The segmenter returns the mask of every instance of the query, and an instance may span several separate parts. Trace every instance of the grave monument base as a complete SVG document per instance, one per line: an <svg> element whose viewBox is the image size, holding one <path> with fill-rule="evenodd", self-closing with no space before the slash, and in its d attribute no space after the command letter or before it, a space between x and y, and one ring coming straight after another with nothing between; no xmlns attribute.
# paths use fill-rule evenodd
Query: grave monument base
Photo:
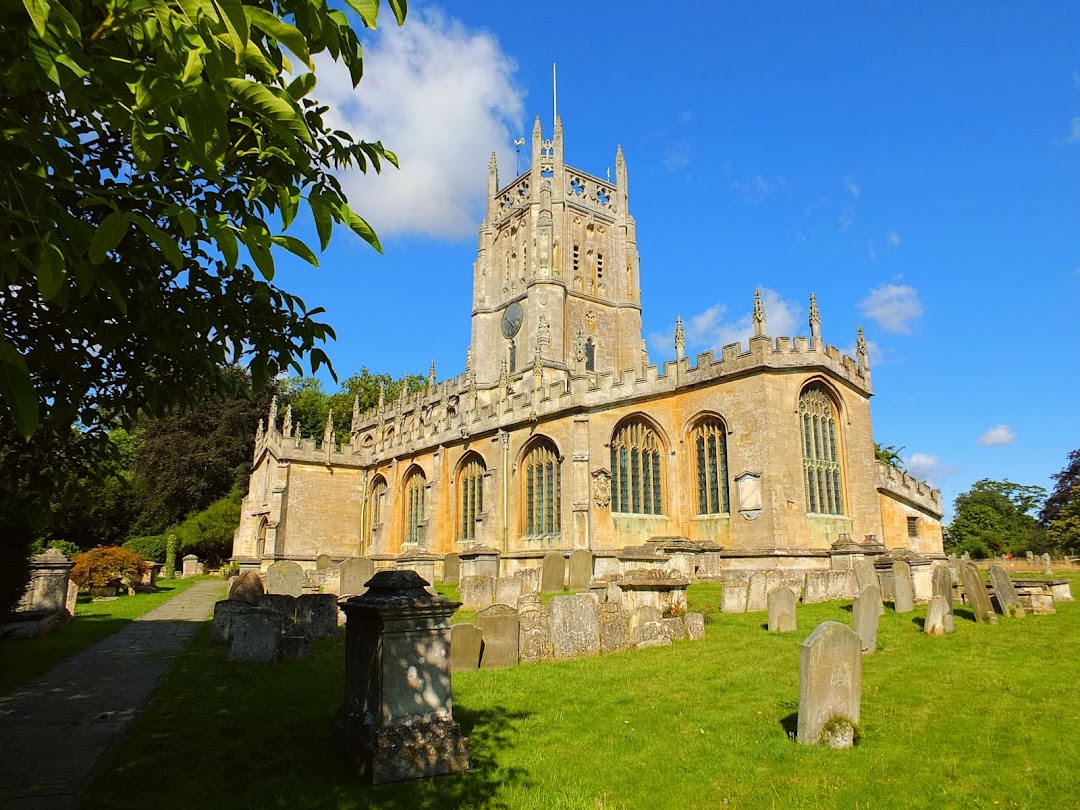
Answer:
<svg viewBox="0 0 1080 810"><path fill-rule="evenodd" d="M469 769L468 742L457 722L451 718L432 715L411 718L400 723L376 727L363 725L359 720L340 712L335 723L335 735L361 778L375 785L412 780L461 772Z"/></svg>

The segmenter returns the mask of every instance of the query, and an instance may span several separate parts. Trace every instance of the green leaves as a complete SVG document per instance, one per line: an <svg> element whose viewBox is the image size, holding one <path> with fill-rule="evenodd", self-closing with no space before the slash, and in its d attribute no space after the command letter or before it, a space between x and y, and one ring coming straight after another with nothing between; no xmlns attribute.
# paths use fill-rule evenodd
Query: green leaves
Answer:
<svg viewBox="0 0 1080 810"><path fill-rule="evenodd" d="M130 220L122 213L115 211L106 217L96 231L89 247L89 258L95 264L100 264L108 252L116 248L120 243L130 227Z"/></svg>
<svg viewBox="0 0 1080 810"><path fill-rule="evenodd" d="M0 395L11 412L16 426L23 438L29 440L37 428L39 421L39 409L37 397L30 374L24 359L13 346L0 337Z"/></svg>
<svg viewBox="0 0 1080 810"><path fill-rule="evenodd" d="M342 202L340 209L340 213L348 227L356 234L368 243L380 253L382 253L381 245L375 232L363 218L353 213L346 203Z"/></svg>
<svg viewBox="0 0 1080 810"><path fill-rule="evenodd" d="M224 84L230 94L237 102L268 122L277 131L297 138L307 144L312 144L311 134L298 107L292 101L278 95L267 86L244 79L231 78L225 80Z"/></svg>
<svg viewBox="0 0 1080 810"><path fill-rule="evenodd" d="M309 70L314 70L305 37L298 29L282 21L265 9L253 6L245 6L244 10L251 24L286 47L306 65Z"/></svg>

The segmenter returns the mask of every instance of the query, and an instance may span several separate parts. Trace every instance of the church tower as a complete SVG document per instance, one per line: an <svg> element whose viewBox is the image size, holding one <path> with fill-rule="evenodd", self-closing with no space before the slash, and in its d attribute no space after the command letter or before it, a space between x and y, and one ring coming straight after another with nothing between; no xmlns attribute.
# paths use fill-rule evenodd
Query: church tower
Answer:
<svg viewBox="0 0 1080 810"><path fill-rule="evenodd" d="M640 369L642 353L639 264L634 221L628 211L628 176L621 148L617 150L614 183L565 165L561 119L556 119L552 140L544 140L538 117L531 133L531 168L500 189L495 154L489 162L487 213L480 229L478 255L474 268L471 346L471 371L479 388L494 387L505 369L512 378L532 369L537 362L543 367L568 371L572 375Z"/></svg>

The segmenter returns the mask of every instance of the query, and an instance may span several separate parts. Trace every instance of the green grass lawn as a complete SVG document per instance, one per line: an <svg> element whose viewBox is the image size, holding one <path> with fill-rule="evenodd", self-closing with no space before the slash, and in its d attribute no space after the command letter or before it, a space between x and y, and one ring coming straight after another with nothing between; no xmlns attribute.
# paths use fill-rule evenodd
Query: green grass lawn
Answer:
<svg viewBox="0 0 1080 810"><path fill-rule="evenodd" d="M45 638L0 642L0 695L10 693L29 680L44 673L64 660L116 632L132 621L191 586L196 579L158 580L159 591L120 597L109 601L92 601L86 593L79 596L74 619L55 633Z"/></svg>
<svg viewBox="0 0 1080 810"><path fill-rule="evenodd" d="M87 806L144 807L151 795L155 807L361 808L478 807L541 808L1074 808L1080 805L1080 603L1061 604L1056 615L1002 621L998 626L977 625L963 608L958 608L957 632L933 639L920 632L925 606L903 616L888 610L882 618L878 651L864 659L861 742L854 750L838 751L797 745L788 738L798 700L799 646L820 621L850 623L850 602L798 606L799 632L773 635L763 629L765 614L711 615L704 640L604 657L454 675L455 716L469 737L473 769L467 774L374 789L357 781L331 740L331 720L343 697L343 637L314 645L308 660L267 666L228 664L203 629L130 734L94 782ZM719 586L699 585L690 588L691 609L719 604Z"/></svg>

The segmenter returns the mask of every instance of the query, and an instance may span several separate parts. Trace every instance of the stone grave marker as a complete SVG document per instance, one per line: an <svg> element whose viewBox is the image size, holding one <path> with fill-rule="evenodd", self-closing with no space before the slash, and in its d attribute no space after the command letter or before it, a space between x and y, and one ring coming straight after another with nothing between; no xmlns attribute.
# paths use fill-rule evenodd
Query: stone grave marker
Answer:
<svg viewBox="0 0 1080 810"><path fill-rule="evenodd" d="M893 561L893 585L894 609L896 613L907 613L913 611L913 586L909 564L905 560Z"/></svg>
<svg viewBox="0 0 1080 810"><path fill-rule="evenodd" d="M475 625L462 623L458 623L451 626L451 659L453 671L474 671L478 669L481 655L483 634Z"/></svg>
<svg viewBox="0 0 1080 810"><path fill-rule="evenodd" d="M942 596L934 594L931 599L927 611L926 618L924 624L924 631L927 635L936 636L944 635L947 631L945 625L945 621L948 616L948 607L945 600Z"/></svg>
<svg viewBox="0 0 1080 810"><path fill-rule="evenodd" d="M955 628L955 623L953 611L953 601L954 593L952 572L948 566L943 565L936 567L932 575L932 593L936 596L941 596L946 606L946 615L943 621L945 633L953 632Z"/></svg>
<svg viewBox="0 0 1080 810"><path fill-rule="evenodd" d="M750 574L746 608L746 612L755 612L767 610L767 588L768 580L767 573L763 571L756 571Z"/></svg>
<svg viewBox="0 0 1080 810"><path fill-rule="evenodd" d="M867 557L862 557L854 560L854 571L856 578L856 585L857 591L869 585L879 586L878 576L872 562Z"/></svg>
<svg viewBox="0 0 1080 810"><path fill-rule="evenodd" d="M1043 564L1044 574L1049 575L1053 574L1053 570L1051 558L1048 552L1041 555L1041 559Z"/></svg>
<svg viewBox="0 0 1080 810"><path fill-rule="evenodd" d="M593 556L590 550L578 549L571 553L568 563L569 589L576 591L583 591L589 588L593 575Z"/></svg>
<svg viewBox="0 0 1080 810"><path fill-rule="evenodd" d="M828 597L828 572L822 571L808 571L805 576L804 603L817 603L827 601Z"/></svg>
<svg viewBox="0 0 1080 810"><path fill-rule="evenodd" d="M859 638L862 652L868 654L875 652L881 602L880 589L875 585L867 585L861 589L854 599L852 611L852 628Z"/></svg>
<svg viewBox="0 0 1080 810"><path fill-rule="evenodd" d="M465 576L460 579L459 592L464 610L481 610L494 604L496 579L486 576Z"/></svg>
<svg viewBox="0 0 1080 810"><path fill-rule="evenodd" d="M282 618L282 633L288 635L294 632L296 605L296 597L285 594L268 594L260 595L256 602L256 607L272 610Z"/></svg>
<svg viewBox="0 0 1080 810"><path fill-rule="evenodd" d="M460 559L458 553L447 553L444 558L443 574L442 581L447 584L458 584L460 579Z"/></svg>
<svg viewBox="0 0 1080 810"><path fill-rule="evenodd" d="M672 641L688 639L688 635L685 623L681 616L662 618L662 624L665 632Z"/></svg>
<svg viewBox="0 0 1080 810"><path fill-rule="evenodd" d="M1001 565L995 564L989 567L989 577L1000 612L1006 616L1020 618L1025 617L1025 612L1020 602L1018 594L1005 569Z"/></svg>
<svg viewBox="0 0 1080 810"><path fill-rule="evenodd" d="M541 569L533 567L534 568L526 568L515 572L514 576L521 580L522 594L539 593L540 589L540 585Z"/></svg>
<svg viewBox="0 0 1080 810"><path fill-rule="evenodd" d="M600 653L600 641L597 602L590 594L575 594L568 596L557 596L550 600L547 607L551 618L551 630L554 655L557 660Z"/></svg>
<svg viewBox="0 0 1080 810"><path fill-rule="evenodd" d="M689 640L700 640L704 638L704 616L700 613L688 613L684 616Z"/></svg>
<svg viewBox="0 0 1080 810"><path fill-rule="evenodd" d="M521 662L551 660L554 656L552 641L550 616L542 606L540 598L534 594L528 594L521 597L518 604L519 620L519 658Z"/></svg>
<svg viewBox="0 0 1080 810"><path fill-rule="evenodd" d="M1030 550L1029 549L1026 553L1026 558L1029 563L1034 562L1034 553Z"/></svg>
<svg viewBox="0 0 1080 810"><path fill-rule="evenodd" d="M791 589L785 585L778 585L769 591L767 598L768 608L768 630L774 632L791 632L797 630L795 600Z"/></svg>
<svg viewBox="0 0 1080 810"><path fill-rule="evenodd" d="M77 584L73 581L69 579L67 582L67 593L65 605L67 611L70 616L74 616L76 609L79 589Z"/></svg>
<svg viewBox="0 0 1080 810"><path fill-rule="evenodd" d="M282 635L282 618L276 611L244 604L243 608L233 614L232 620L229 630L229 645L226 659L231 662L245 662L268 663L273 662L277 659L279 643Z"/></svg>
<svg viewBox="0 0 1080 810"><path fill-rule="evenodd" d="M231 626L235 616L242 611L252 607L246 602L231 600L221 600L215 604L211 629L211 642L215 645L225 645L229 644L231 633Z"/></svg>
<svg viewBox="0 0 1080 810"><path fill-rule="evenodd" d="M333 564L332 559L328 554L323 553L318 555L317 555L315 563L316 570L322 570L331 568Z"/></svg>
<svg viewBox="0 0 1080 810"><path fill-rule="evenodd" d="M733 581L723 583L721 612L726 613L742 613L746 612L748 599L748 584L740 581Z"/></svg>
<svg viewBox="0 0 1080 810"><path fill-rule="evenodd" d="M340 587L343 596L363 595L366 591L366 584L375 574L374 561L367 557L353 557L343 561L340 567Z"/></svg>
<svg viewBox="0 0 1080 810"><path fill-rule="evenodd" d="M183 557L182 564L182 578L187 578L199 575L199 561L197 555L190 554Z"/></svg>
<svg viewBox="0 0 1080 810"><path fill-rule="evenodd" d="M505 604L496 604L491 607L479 611L477 615L476 626L481 631L484 643L480 661L481 668L497 668L517 665L519 657L519 616L515 608Z"/></svg>
<svg viewBox="0 0 1080 810"><path fill-rule="evenodd" d="M659 609L651 606L642 606L637 608L631 613L629 623L629 638L631 643L639 648L645 648L659 646L667 646L671 644L670 635L664 630L662 614Z"/></svg>
<svg viewBox="0 0 1080 810"><path fill-rule="evenodd" d="M987 590L980 573L974 563L964 561L961 565L961 577L966 601L968 606L973 612L978 623L998 624L998 619L993 610Z"/></svg>
<svg viewBox="0 0 1080 810"><path fill-rule="evenodd" d="M329 593L321 594L303 594L295 599L295 623L293 632L313 640L332 638L336 637L338 630L338 599L336 595Z"/></svg>
<svg viewBox="0 0 1080 810"><path fill-rule="evenodd" d="M623 651L628 648L629 644L628 628L629 620L628 614L620 605L612 603L604 603L599 605L598 614L601 648L604 653Z"/></svg>
<svg viewBox="0 0 1080 810"><path fill-rule="evenodd" d="M523 592L523 585L522 578L515 573L514 575L500 577L496 583L496 588L495 603L513 607L517 605L519 599Z"/></svg>
<svg viewBox="0 0 1080 810"><path fill-rule="evenodd" d="M268 567L266 579L266 592L272 594L282 594L296 597L303 593L305 578L304 570L297 563L289 561L278 561Z"/></svg>
<svg viewBox="0 0 1080 810"><path fill-rule="evenodd" d="M542 566L541 593L559 593L563 591L565 582L565 560L561 554L555 553L550 553L544 556Z"/></svg>
<svg viewBox="0 0 1080 810"><path fill-rule="evenodd" d="M310 648L310 638L304 635L295 634L280 637L278 651L278 660L282 661L301 660L307 658Z"/></svg>
<svg viewBox="0 0 1080 810"><path fill-rule="evenodd" d="M265 588L261 577L257 571L245 571L239 575L228 591L228 599L244 602L251 604L256 604L259 597L265 593Z"/></svg>
<svg viewBox="0 0 1080 810"><path fill-rule="evenodd" d="M861 671L862 661L860 637L848 627L837 622L824 622L802 643L797 740L805 744L823 744L833 748L847 748L854 746L854 727L859 723L861 706Z"/></svg>

